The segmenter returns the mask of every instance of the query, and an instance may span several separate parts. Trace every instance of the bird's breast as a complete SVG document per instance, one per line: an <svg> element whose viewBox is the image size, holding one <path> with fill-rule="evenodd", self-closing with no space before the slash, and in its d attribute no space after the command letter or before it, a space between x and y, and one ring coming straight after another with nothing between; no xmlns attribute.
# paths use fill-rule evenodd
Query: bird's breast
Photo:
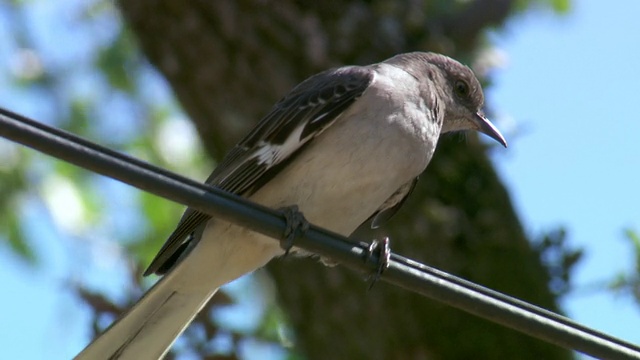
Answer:
<svg viewBox="0 0 640 360"><path fill-rule="evenodd" d="M324 227L347 236L374 213L397 189L417 176L423 171L432 156L439 133L438 125L425 119L418 104L391 97L383 92L375 93L364 93L371 98L356 101L335 123L314 139L272 180L251 196L252 200L274 208L297 205L311 223Z"/></svg>

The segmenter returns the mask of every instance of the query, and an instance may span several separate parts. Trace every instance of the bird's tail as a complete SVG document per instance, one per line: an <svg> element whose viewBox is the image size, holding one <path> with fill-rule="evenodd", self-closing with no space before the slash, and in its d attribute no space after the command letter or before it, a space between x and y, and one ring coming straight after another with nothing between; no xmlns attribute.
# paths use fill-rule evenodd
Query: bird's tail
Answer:
<svg viewBox="0 0 640 360"><path fill-rule="evenodd" d="M197 284L193 282L193 274L189 274L190 266L186 267L178 266L163 278L154 286L126 313L78 355L75 359L84 360L117 359L132 360L159 359L163 357L177 338L184 330L217 290L211 283L206 284Z"/></svg>
<svg viewBox="0 0 640 360"><path fill-rule="evenodd" d="M210 232L206 230L203 237L189 254L172 269L154 286L126 313L78 355L75 359L84 360L119 359L124 360L135 360L158 359L163 357L176 339L215 293L219 287L266 264L270 259L282 252L277 243L236 226L219 226Z"/></svg>

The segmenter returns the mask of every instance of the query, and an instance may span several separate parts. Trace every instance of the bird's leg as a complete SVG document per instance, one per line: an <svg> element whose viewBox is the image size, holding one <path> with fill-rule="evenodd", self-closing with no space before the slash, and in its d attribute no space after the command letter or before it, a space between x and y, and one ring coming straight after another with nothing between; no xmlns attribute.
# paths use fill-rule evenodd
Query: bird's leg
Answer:
<svg viewBox="0 0 640 360"><path fill-rule="evenodd" d="M282 248L285 250L285 256L288 255L294 244L295 239L305 233L309 228L309 223L299 209L297 205L293 205L278 209L283 213L286 223L285 232L284 230L283 238L280 243Z"/></svg>
<svg viewBox="0 0 640 360"><path fill-rule="evenodd" d="M370 290L373 286L379 279L384 271L389 267L391 252L390 245L389 247L390 241L388 237L384 237L382 241L379 241L374 239L371 243L365 256L365 262L367 263L373 260L373 256L377 255L377 265L376 271L369 275L367 280L371 282L369 289Z"/></svg>

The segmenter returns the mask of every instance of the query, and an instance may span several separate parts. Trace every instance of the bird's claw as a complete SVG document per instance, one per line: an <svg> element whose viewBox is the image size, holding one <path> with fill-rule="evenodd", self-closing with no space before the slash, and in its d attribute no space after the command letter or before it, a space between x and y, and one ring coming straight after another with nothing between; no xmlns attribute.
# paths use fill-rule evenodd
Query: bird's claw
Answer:
<svg viewBox="0 0 640 360"><path fill-rule="evenodd" d="M379 241L374 239L371 243L366 254L365 262L370 262L373 260L373 256L377 255L378 258L376 266L377 266L376 270L371 274L369 276L367 280L371 282L369 289L370 290L373 286L380 278L383 273L389 266L391 254L391 250L389 245L390 241L388 237L384 237L382 241Z"/></svg>
<svg viewBox="0 0 640 360"><path fill-rule="evenodd" d="M305 233L309 228L309 223L296 205L293 205L278 209L282 212L285 219L286 225L283 236L283 238L280 243L281 247L285 250L285 256L288 255L294 244L295 239Z"/></svg>

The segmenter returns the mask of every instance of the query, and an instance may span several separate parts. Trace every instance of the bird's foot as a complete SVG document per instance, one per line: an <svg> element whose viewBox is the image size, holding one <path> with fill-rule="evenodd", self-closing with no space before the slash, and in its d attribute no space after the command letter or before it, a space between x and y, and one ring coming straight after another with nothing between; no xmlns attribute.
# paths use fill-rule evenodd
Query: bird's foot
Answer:
<svg viewBox="0 0 640 360"><path fill-rule="evenodd" d="M367 281L372 281L369 287L369 291L373 287L375 283L379 280L382 274L389 266L391 254L390 241L388 237L386 237L381 241L379 241L374 239L371 243L366 254L365 261L367 263L373 261L373 256L377 256L377 260L376 269L373 273L369 275Z"/></svg>
<svg viewBox="0 0 640 360"><path fill-rule="evenodd" d="M285 232L284 230L283 238L280 243L281 247L285 250L285 256L288 255L294 244L295 239L305 233L309 228L309 223L299 209L297 205L290 206L279 209L283 214L286 222Z"/></svg>

